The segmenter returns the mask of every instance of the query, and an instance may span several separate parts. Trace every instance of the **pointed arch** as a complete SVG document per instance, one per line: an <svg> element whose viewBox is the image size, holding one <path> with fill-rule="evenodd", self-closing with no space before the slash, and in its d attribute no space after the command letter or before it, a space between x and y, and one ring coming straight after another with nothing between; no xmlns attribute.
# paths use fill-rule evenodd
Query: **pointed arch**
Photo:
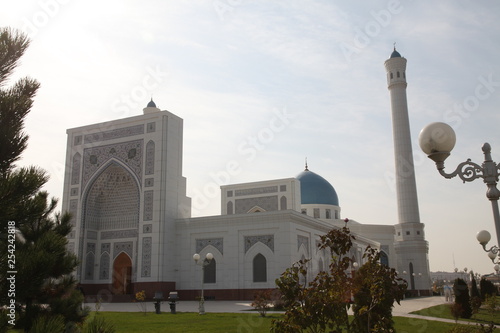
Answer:
<svg viewBox="0 0 500 333"><path fill-rule="evenodd" d="M204 265L203 277L204 283L216 283L217 259L216 261L215 256L209 263L206 258L204 262L208 263L205 267Z"/></svg>
<svg viewBox="0 0 500 333"><path fill-rule="evenodd" d="M259 206L255 206L253 207L249 210L248 211L247 213L254 213L263 212L267 211Z"/></svg>
<svg viewBox="0 0 500 333"><path fill-rule="evenodd" d="M280 199L280 209L283 210L287 210L287 200L286 196L282 196Z"/></svg>
<svg viewBox="0 0 500 333"><path fill-rule="evenodd" d="M83 227L98 230L138 228L139 218L140 198L139 183L133 172L131 172L127 166L113 159L100 169L89 182L83 197Z"/></svg>
<svg viewBox="0 0 500 333"><path fill-rule="evenodd" d="M382 265L389 266L389 258L386 252L384 251L380 251L380 262Z"/></svg>
<svg viewBox="0 0 500 333"><path fill-rule="evenodd" d="M265 256L260 253L258 253L253 259L252 267L253 275L253 282L267 282L267 260Z"/></svg>
<svg viewBox="0 0 500 333"><path fill-rule="evenodd" d="M115 259L113 263L113 275L112 288L114 294L130 294L132 289L131 287L132 267L132 261L130 257L125 252L121 252Z"/></svg>

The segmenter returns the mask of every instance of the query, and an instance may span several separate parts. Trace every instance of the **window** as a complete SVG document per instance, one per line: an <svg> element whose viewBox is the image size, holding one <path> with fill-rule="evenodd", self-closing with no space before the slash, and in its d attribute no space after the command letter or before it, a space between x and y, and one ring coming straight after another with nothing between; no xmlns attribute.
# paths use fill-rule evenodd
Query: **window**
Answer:
<svg viewBox="0 0 500 333"><path fill-rule="evenodd" d="M406 231L406 235L410 235L410 231Z"/></svg>
<svg viewBox="0 0 500 333"><path fill-rule="evenodd" d="M313 212L314 218L319 218L320 216L320 212L319 208L314 208Z"/></svg>
<svg viewBox="0 0 500 333"><path fill-rule="evenodd" d="M233 205L232 201L228 201L227 204L227 214L229 215L233 214Z"/></svg>
<svg viewBox="0 0 500 333"><path fill-rule="evenodd" d="M418 234L416 235L420 235L420 231L415 232Z"/></svg>
<svg viewBox="0 0 500 333"><path fill-rule="evenodd" d="M390 75L390 79L393 79L393 73L391 71Z"/></svg>
<svg viewBox="0 0 500 333"><path fill-rule="evenodd" d="M203 279L204 277L204 283L216 283L216 262L215 258L211 260L208 265L204 267L204 274ZM209 262L207 261L209 260L205 259L205 263Z"/></svg>
<svg viewBox="0 0 500 333"><path fill-rule="evenodd" d="M336 209L335 212L335 219L339 219L339 213Z"/></svg>
<svg viewBox="0 0 500 333"><path fill-rule="evenodd" d="M287 198L284 196L283 195L280 199L280 202L281 210L286 210L287 208Z"/></svg>
<svg viewBox="0 0 500 333"><path fill-rule="evenodd" d="M321 257L318 261L318 270L321 271L319 272L324 271L324 266L322 258Z"/></svg>
<svg viewBox="0 0 500 333"><path fill-rule="evenodd" d="M398 70L397 74L397 78L400 78L400 72Z"/></svg>
<svg viewBox="0 0 500 333"><path fill-rule="evenodd" d="M254 257L253 262L253 282L267 282L267 261L265 257L261 254L259 253Z"/></svg>
<svg viewBox="0 0 500 333"><path fill-rule="evenodd" d="M381 251L380 254L380 262L382 265L389 266L389 259L387 254L383 251Z"/></svg>
<svg viewBox="0 0 500 333"><path fill-rule="evenodd" d="M331 219L331 210L330 209L326 209L326 219Z"/></svg>

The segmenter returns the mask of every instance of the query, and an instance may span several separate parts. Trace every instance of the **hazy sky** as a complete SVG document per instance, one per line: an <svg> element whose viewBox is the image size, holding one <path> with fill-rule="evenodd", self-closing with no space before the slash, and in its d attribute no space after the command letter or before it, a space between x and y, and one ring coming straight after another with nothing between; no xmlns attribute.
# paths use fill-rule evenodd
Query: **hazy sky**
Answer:
<svg viewBox="0 0 500 333"><path fill-rule="evenodd" d="M216 215L220 213L220 185L292 177L303 171L306 156L310 169L330 181L338 193L343 216L368 224L396 224L397 219L391 115L384 63L391 53L395 41L397 50L408 60L407 89L421 218L430 246L431 271L469 268L485 274L492 271L492 264L475 240L476 232L484 228L495 234L491 205L485 196L486 186L479 180L464 184L458 179L447 180L438 174L433 163L418 148L418 133L428 122L445 121L455 129L458 143L445 165L450 172L467 157L480 164L483 160L482 143L490 142L494 160L500 161L500 22L500 3L496 1L261 1L229 0L201 1L109 1L39 0L35 1L8 1L0 12L1 25L21 29L31 37L32 43L13 78L28 75L40 81L41 87L25 126L31 140L20 164L37 164L52 175L46 188L54 197L62 196L66 141L66 129L140 114L152 96L160 110L168 110L184 119L184 175L188 180L188 195L193 198L193 216Z"/></svg>

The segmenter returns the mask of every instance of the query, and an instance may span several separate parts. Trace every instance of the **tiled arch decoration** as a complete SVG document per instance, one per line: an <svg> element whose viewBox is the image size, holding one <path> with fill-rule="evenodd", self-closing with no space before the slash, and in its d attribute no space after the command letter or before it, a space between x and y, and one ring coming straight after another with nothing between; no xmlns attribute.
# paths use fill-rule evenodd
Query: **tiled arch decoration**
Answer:
<svg viewBox="0 0 500 333"><path fill-rule="evenodd" d="M109 161L113 159L127 166L141 184L142 180L143 147L144 143L142 139L131 141L94 147L84 149L83 156L82 191L89 181L93 178L95 173L102 169Z"/></svg>
<svg viewBox="0 0 500 333"><path fill-rule="evenodd" d="M71 183L71 185L74 185L79 184L81 167L81 154L77 152L77 153L73 155L72 164Z"/></svg>
<svg viewBox="0 0 500 333"><path fill-rule="evenodd" d="M251 247L255 244L259 242L263 243L265 245L274 252L274 235L261 235L257 236L245 236L244 239L245 255Z"/></svg>
<svg viewBox="0 0 500 333"><path fill-rule="evenodd" d="M155 151L155 145L154 141L150 140L146 145L146 154L145 171L145 175L150 175L154 174Z"/></svg>
<svg viewBox="0 0 500 333"><path fill-rule="evenodd" d="M140 196L139 187L136 180L127 169L115 162L108 164L95 179L91 183L84 198L84 220L82 224L84 228L89 228L95 230L137 229L139 224L139 218Z"/></svg>

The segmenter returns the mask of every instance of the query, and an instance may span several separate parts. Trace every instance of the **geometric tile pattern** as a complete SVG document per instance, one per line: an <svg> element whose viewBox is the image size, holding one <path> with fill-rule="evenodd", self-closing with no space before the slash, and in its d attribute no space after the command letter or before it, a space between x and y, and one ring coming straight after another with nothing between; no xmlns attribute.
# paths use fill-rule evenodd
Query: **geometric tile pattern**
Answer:
<svg viewBox="0 0 500 333"><path fill-rule="evenodd" d="M141 273L141 277L150 277L151 275L151 266L152 244L152 237L144 237L142 240L142 258Z"/></svg>
<svg viewBox="0 0 500 333"><path fill-rule="evenodd" d="M101 255L99 269L99 279L101 280L105 280L109 279L110 265L110 257L109 253L106 252Z"/></svg>
<svg viewBox="0 0 500 333"><path fill-rule="evenodd" d="M143 148L143 139L133 141L125 142L102 146L92 147L84 149L83 156L83 169L82 182L83 188L96 172L99 170L112 158L120 161L129 167L129 168L135 175L141 184L142 174Z"/></svg>
<svg viewBox="0 0 500 333"><path fill-rule="evenodd" d="M235 199L235 214L241 214L249 212L252 208L256 206L261 207L265 211L278 211L278 197L276 196L257 197L253 198Z"/></svg>
<svg viewBox="0 0 500 333"><path fill-rule="evenodd" d="M71 183L71 185L74 185L79 184L80 175L81 167L81 157L80 153L76 153L73 157L72 164Z"/></svg>
<svg viewBox="0 0 500 333"><path fill-rule="evenodd" d="M138 230L136 229L130 229L128 230L122 230L106 231L102 231L101 234L101 240L108 239L113 239L130 238L134 238L138 236Z"/></svg>
<svg viewBox="0 0 500 333"><path fill-rule="evenodd" d="M153 218L153 195L154 191L152 190L147 190L149 191L144 191L144 203L143 220L146 221L151 221Z"/></svg>
<svg viewBox="0 0 500 333"><path fill-rule="evenodd" d="M144 125L136 125L127 127L111 130L100 132L84 135L84 144L116 139L131 136L137 135L144 134Z"/></svg>
<svg viewBox="0 0 500 333"><path fill-rule="evenodd" d="M119 253L124 252L129 255L130 258L133 258L133 242L131 241L127 242L115 242L113 246L113 260L117 257Z"/></svg>
<svg viewBox="0 0 500 333"><path fill-rule="evenodd" d="M254 195L260 194L273 193L278 192L278 187L276 186L268 186L266 187L261 187L257 188L245 189L236 190L235 192L235 196Z"/></svg>
<svg viewBox="0 0 500 333"><path fill-rule="evenodd" d="M245 236L244 239L245 253L255 244L259 242L260 242L267 246L274 252L274 235L260 235L256 236Z"/></svg>
<svg viewBox="0 0 500 333"><path fill-rule="evenodd" d="M309 255L309 238L305 236L299 235L297 235L297 250L299 250L302 245L304 245L308 255Z"/></svg>
<svg viewBox="0 0 500 333"><path fill-rule="evenodd" d="M149 175L154 174L155 150L155 144L154 142L150 140L146 145L146 152L145 171L145 175Z"/></svg>
<svg viewBox="0 0 500 333"><path fill-rule="evenodd" d="M89 228L95 230L129 229L138 227L139 219L139 191L137 182L131 174L122 166L117 163L113 162L103 170L94 180L90 186L85 199L84 217L85 228Z"/></svg>
<svg viewBox="0 0 500 333"><path fill-rule="evenodd" d="M152 224L144 224L143 227L143 233L152 233Z"/></svg>
<svg viewBox="0 0 500 333"><path fill-rule="evenodd" d="M222 255L223 253L223 238L208 238L206 239L196 239L196 248L195 253L200 253L206 246L211 245L215 247Z"/></svg>

